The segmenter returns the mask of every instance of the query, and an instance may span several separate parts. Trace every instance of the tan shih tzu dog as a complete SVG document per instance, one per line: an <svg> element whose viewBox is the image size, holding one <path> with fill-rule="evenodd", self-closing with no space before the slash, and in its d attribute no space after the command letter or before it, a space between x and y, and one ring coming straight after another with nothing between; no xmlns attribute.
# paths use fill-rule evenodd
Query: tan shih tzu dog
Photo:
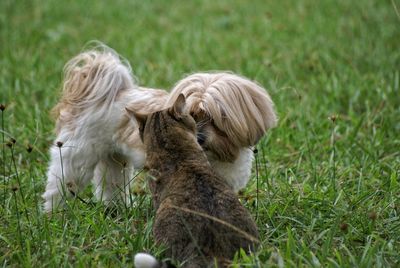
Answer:
<svg viewBox="0 0 400 268"><path fill-rule="evenodd" d="M198 131L198 141L204 149L211 165L217 174L222 178L236 191L242 189L250 178L253 155L250 148L257 143L267 130L275 125L277 121L273 103L264 88L248 79L229 73L201 73L190 75L178 82L170 94L162 90L139 87L131 71L129 63L121 58L111 49L103 47L79 54L68 62L64 69L63 89L61 99L53 110L56 119L56 142L50 150L50 161L47 173L47 184L43 197L45 201L43 210L50 212L62 202L62 197L71 193L80 193L92 180L95 196L100 200L108 202L119 199L129 203L129 188L133 170L142 168L145 158L145 150L140 138L138 126L128 115L125 108L141 114L150 114L172 105L181 92L188 100L185 108L196 120Z"/></svg>

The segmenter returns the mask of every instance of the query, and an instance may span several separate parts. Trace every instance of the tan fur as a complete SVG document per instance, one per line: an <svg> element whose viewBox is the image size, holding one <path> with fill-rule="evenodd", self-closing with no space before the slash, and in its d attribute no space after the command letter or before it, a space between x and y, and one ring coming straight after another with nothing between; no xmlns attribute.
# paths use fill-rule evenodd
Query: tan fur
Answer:
<svg viewBox="0 0 400 268"><path fill-rule="evenodd" d="M147 154L145 166L149 169L153 179L150 182L150 188L152 192L154 204L157 210L153 226L153 231L156 242L167 246L166 256L184 263L183 267L211 267L215 258L220 267L227 267L227 261L232 259L235 253L241 248L247 251L252 250L258 242L258 233L257 228L249 213L240 203L237 197L228 184L214 173L201 146L197 143L196 132L196 123L190 115L183 112L184 102L184 96L180 94L175 103L171 108L151 114L147 117L137 116Z"/></svg>
<svg viewBox="0 0 400 268"><path fill-rule="evenodd" d="M146 98L129 98L129 91L121 95L120 98L126 98L130 99L130 102L126 104L126 108L132 111L139 113L145 114L149 114L162 109L166 102L168 97L168 93L164 90L145 88L142 87L137 90L143 92L146 96ZM115 139L120 142L126 144L128 148L135 149L139 148L144 150L143 144L139 136L139 130L136 125L131 123L131 117L127 113L123 113L121 120L115 134Z"/></svg>
<svg viewBox="0 0 400 268"><path fill-rule="evenodd" d="M170 97L166 105L169 106L175 101L179 94L183 93L187 99L187 110L194 116L202 114L209 117L216 128L225 133L230 142L237 147L251 146L257 143L267 130L276 125L277 119L274 109L274 105L266 90L258 84L240 76L229 73L219 72L217 73L198 73L188 76L177 83L173 89Z"/></svg>

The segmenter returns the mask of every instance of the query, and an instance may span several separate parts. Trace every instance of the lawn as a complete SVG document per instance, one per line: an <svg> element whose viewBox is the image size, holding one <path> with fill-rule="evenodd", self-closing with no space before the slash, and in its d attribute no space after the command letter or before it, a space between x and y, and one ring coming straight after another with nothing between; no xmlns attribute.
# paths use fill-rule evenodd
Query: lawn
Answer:
<svg viewBox="0 0 400 268"><path fill-rule="evenodd" d="M44 189L49 147L54 140L54 122L49 113L59 97L63 65L91 40L100 40L117 51L129 61L141 85L169 89L186 74L206 70L230 70L255 80L265 86L274 100L279 117L279 125L267 134L259 144L252 179L239 198L256 219L262 238L261 248L250 257L240 253L234 262L244 266L273 267L400 267L400 0L350 0L211 1L161 1L77 1L1 0L0 5L0 103L6 106L1 113L0 196L0 265L4 267L70 267L131 267L135 252L146 251L162 257L162 248L154 246L151 233L153 213L148 191L134 195L135 207L121 208L115 213L109 214L102 205L89 203L93 199L89 190L76 199L69 200L67 208L49 217L41 212L41 195Z"/></svg>

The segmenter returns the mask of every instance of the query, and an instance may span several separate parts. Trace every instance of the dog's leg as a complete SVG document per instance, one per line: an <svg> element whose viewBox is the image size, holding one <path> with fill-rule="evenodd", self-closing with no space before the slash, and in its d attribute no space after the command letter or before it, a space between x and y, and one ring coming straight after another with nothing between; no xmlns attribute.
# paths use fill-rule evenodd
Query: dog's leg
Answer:
<svg viewBox="0 0 400 268"><path fill-rule="evenodd" d="M98 160L92 155L89 156L90 152L89 150L79 149L73 146L69 146L65 144L61 147L53 146L50 151L50 162L47 174L47 183L45 193L41 196L45 199L44 206L44 210L47 212L51 212L59 206L62 202L63 198L72 194L76 194L86 187L92 178L95 164Z"/></svg>
<svg viewBox="0 0 400 268"><path fill-rule="evenodd" d="M100 161L97 165L95 169L94 178L93 185L94 183L94 193L98 200L104 201L106 204L115 203L122 201L129 205L130 201L130 188L132 177L133 169L129 159L119 154L114 154L108 156Z"/></svg>

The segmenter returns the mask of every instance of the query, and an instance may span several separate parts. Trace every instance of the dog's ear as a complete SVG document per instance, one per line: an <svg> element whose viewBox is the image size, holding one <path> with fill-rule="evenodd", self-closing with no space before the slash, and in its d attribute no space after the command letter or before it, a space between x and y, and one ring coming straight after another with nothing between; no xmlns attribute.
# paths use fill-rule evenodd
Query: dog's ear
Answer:
<svg viewBox="0 0 400 268"><path fill-rule="evenodd" d="M171 108L168 109L169 113L177 119L179 119L181 118L184 111L185 103L186 105L186 99L185 97L181 92Z"/></svg>
<svg viewBox="0 0 400 268"><path fill-rule="evenodd" d="M125 108L128 114L131 118L137 122L137 123L142 136L142 134L143 130L147 120L147 115L138 113L137 112L130 109L130 108L127 107Z"/></svg>

